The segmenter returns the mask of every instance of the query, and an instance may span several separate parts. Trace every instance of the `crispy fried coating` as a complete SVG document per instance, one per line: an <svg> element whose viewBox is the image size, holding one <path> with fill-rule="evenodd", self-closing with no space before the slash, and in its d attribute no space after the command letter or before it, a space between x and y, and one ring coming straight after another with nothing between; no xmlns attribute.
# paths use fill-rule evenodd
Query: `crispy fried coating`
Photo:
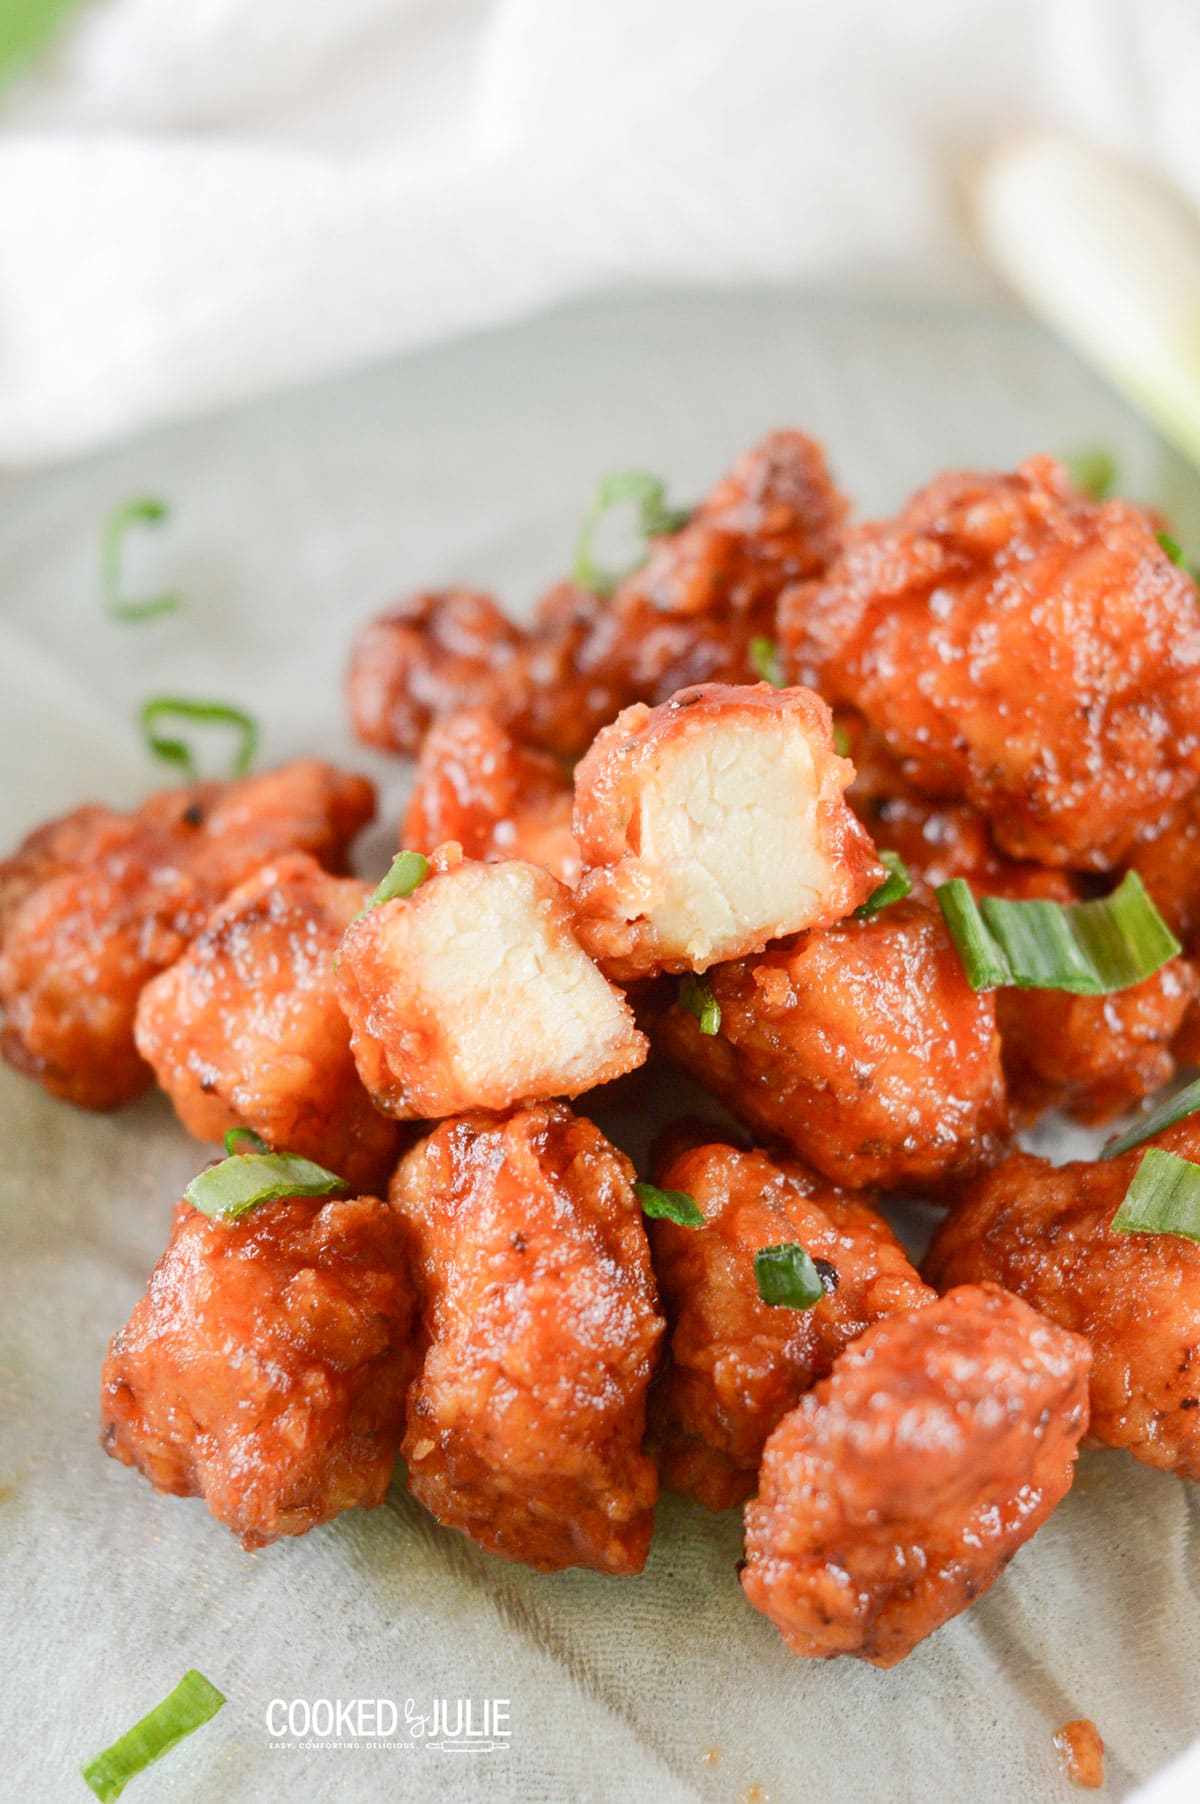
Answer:
<svg viewBox="0 0 1200 1804"><path fill-rule="evenodd" d="M655 1045L709 1089L758 1134L789 1146L826 1178L847 1186L919 1191L973 1172L996 1157L1009 1123L993 997L971 991L941 917L918 903L902 901L865 920L854 918L752 957L712 968L705 979L722 1012L719 1032L706 1036L694 1014L678 998L650 1024Z"/></svg>
<svg viewBox="0 0 1200 1804"><path fill-rule="evenodd" d="M468 858L485 861L516 859L541 865L570 888L579 881L580 855L572 829L573 790L570 778L553 758L524 748L488 712L479 709L460 712L435 725L425 739L401 836L402 845L429 854L446 841L458 842Z"/></svg>
<svg viewBox="0 0 1200 1804"><path fill-rule="evenodd" d="M1200 768L1200 617L1194 583L1160 548L1151 516L1119 500L1096 504L1072 492L1061 464L1035 457L1008 475L947 474L916 495L897 518L852 530L824 579L790 591L780 604L780 631L791 671L836 703L858 709L881 735L913 785L934 797L968 800L985 813L1000 848L1013 857L1086 870L1113 870L1144 824L1195 787Z"/></svg>
<svg viewBox="0 0 1200 1804"><path fill-rule="evenodd" d="M304 850L335 870L343 867L349 842L374 811L374 791L366 780L315 761L301 761L273 772L228 783L200 783L158 793L127 816L89 809L38 831L0 869L0 894L10 884L16 895L0 950L0 1004L5 1022L0 1043L6 1059L67 1100L96 1109L112 1108L137 1096L152 1078L134 1043L134 1018L139 993L148 980L178 958L222 896L259 867L290 849Z"/></svg>
<svg viewBox="0 0 1200 1804"><path fill-rule="evenodd" d="M1032 1536L1070 1487L1079 1440L1087 1425L1088 1344L993 1285L963 1286L914 1313L884 1318L842 1352L829 1377L808 1393L766 1442L757 1497L746 1506L746 1559L741 1582L751 1603L770 1618L795 1653L821 1659L847 1654L885 1668L898 1664L924 1639L990 1587L1017 1549Z"/></svg>
<svg viewBox="0 0 1200 1804"><path fill-rule="evenodd" d="M830 712L814 693L761 685L709 685L681 692L659 708L636 704L601 732L576 769L574 828L585 870L575 895L580 938L610 976L625 982L657 972L695 970L760 951L773 939L839 920L866 899L884 876L868 837L843 799L853 768L834 752Z"/></svg>
<svg viewBox="0 0 1200 1804"><path fill-rule="evenodd" d="M202 1140L220 1140L233 1126L251 1127L274 1148L299 1153L341 1176L350 1190L367 1191L385 1186L398 1155L399 1129L375 1110L356 1073L347 1021L338 1003L334 959L346 927L367 901L371 886L352 878L331 878L310 856L296 852L267 865L229 894L177 962L145 986L137 1006L136 1045L187 1128Z"/></svg>
<svg viewBox="0 0 1200 1804"><path fill-rule="evenodd" d="M1137 870L1153 900L1193 960L1200 960L1200 790L1169 812L1135 846L1129 860L1130 867ZM1200 1064L1200 1003L1193 1001L1183 1018L1173 1046L1174 1057L1183 1064Z"/></svg>
<svg viewBox="0 0 1200 1804"><path fill-rule="evenodd" d="M1113 1232L1110 1224L1146 1150L1142 1146L1118 1158L1054 1166L1042 1158L1018 1152L968 1188L936 1236L925 1261L924 1274L939 1287L991 1279L1018 1293L1051 1319L1087 1338L1092 1347L1091 1438L1101 1444L1128 1449L1141 1462L1200 1481L1200 1245L1175 1235ZM1200 1161L1200 1119L1192 1117L1149 1141L1192 1161Z"/></svg>
<svg viewBox="0 0 1200 1804"><path fill-rule="evenodd" d="M102 1444L113 1457L138 1468L161 1492L203 1497L210 1511L253 1550L283 1535L299 1535L351 1507L373 1507L384 1500L403 1429L406 1391L417 1366L415 1295L405 1225L387 1203L371 1196L348 1200L289 1199L265 1203L231 1224L213 1220L181 1201L175 1212L171 1239L128 1323L111 1343L102 1376Z"/></svg>
<svg viewBox="0 0 1200 1804"><path fill-rule="evenodd" d="M603 977L575 937L569 892L543 868L518 861L493 864L462 860L454 847L441 849L433 871L411 895L376 905L348 928L338 958L338 988L360 1077L380 1109L398 1119L433 1119L481 1108L500 1111L518 1102L581 1094L644 1063L649 1048L622 993Z"/></svg>
<svg viewBox="0 0 1200 1804"><path fill-rule="evenodd" d="M753 1493L765 1440L814 1382L825 1376L844 1347L878 1319L931 1302L934 1292L920 1280L883 1218L861 1198L845 1195L797 1162L709 1143L683 1153L660 1171L660 1186L691 1195L706 1218L704 1229L687 1228L664 1219L648 1223L654 1265L670 1327L670 1359L650 1398L651 1445L664 1483L715 1510L734 1507ZM768 1305L759 1296L753 1258L760 1249L794 1241L833 1268L835 1288L808 1311Z"/></svg>
<svg viewBox="0 0 1200 1804"><path fill-rule="evenodd" d="M559 1103L514 1111L502 1119L476 1114L445 1122L400 1162L390 1195L415 1235L428 1351L410 1394L408 1428L402 1447L412 1493L444 1524L458 1529L491 1552L546 1572L575 1564L618 1575L640 1571L648 1550L657 1485L653 1463L642 1450L646 1395L663 1330L631 1165L593 1126Z"/></svg>
<svg viewBox="0 0 1200 1804"><path fill-rule="evenodd" d="M996 1013L1010 1098L1018 1115L1027 1121L1055 1106L1087 1122L1104 1121L1153 1093L1171 1080L1177 1064L1171 1048L1197 992L1197 966L1190 960L1177 957L1139 985L1110 995L1077 996L1059 991L1003 989L996 993ZM897 851L904 860L916 894L930 902L937 886L958 876L968 881L975 894L1022 900L1040 898L1069 904L1087 894L1084 879L1066 871L1008 859L997 851L983 816L968 803L937 803L909 792L884 797L876 793L863 808L863 817L877 844Z"/></svg>

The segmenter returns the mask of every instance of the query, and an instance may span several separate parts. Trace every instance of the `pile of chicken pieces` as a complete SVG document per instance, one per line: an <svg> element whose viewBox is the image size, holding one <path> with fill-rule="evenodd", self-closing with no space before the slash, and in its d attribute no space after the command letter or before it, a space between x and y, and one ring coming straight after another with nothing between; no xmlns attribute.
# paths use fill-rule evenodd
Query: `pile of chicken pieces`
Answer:
<svg viewBox="0 0 1200 1804"><path fill-rule="evenodd" d="M363 631L353 651L347 697L360 739L419 760L400 843L429 861L411 892L382 900L348 871L350 844L375 811L370 783L317 762L159 793L130 814L91 805L39 829L0 868L0 994L5 1058L72 1104L110 1110L156 1083L202 1141L242 1128L341 1177L338 1198L279 1196L230 1221L177 1204L169 1245L103 1368L103 1445L166 1492L199 1496L251 1549L383 1500L399 1455L413 1497L486 1550L537 1568L636 1574L646 1561L659 1485L746 1516L741 1588L798 1654L894 1664L987 1588L1068 1491L1082 1437L1200 1480L1200 1246L1175 1234L1116 1233L1109 1224L1144 1152L1057 1167L1014 1148L1013 1133L1052 1106L1097 1123L1147 1098L1200 1050L1200 605L1147 511L1074 492L1060 464L1034 457L1009 475L942 475L890 520L853 526L816 443L788 430L763 441L607 596L561 582L522 631L484 594L421 594ZM1108 996L970 987L933 892L955 876L980 895L1074 901L1104 893L1136 869L1184 949L1143 984ZM650 1213L631 1161L571 1102L628 1073L652 1095L663 1059L696 1079L745 1130L682 1123L664 1134L647 1181L694 1204L698 1225ZM755 1255L795 1242L817 1263L825 1294L809 1308L765 1301ZM879 1197L932 1199L947 1211L919 1273L879 1210ZM878 849L903 855L912 894L864 911L886 877ZM1157 1142L1200 1164L1200 1115L1163 1132ZM780 680L758 680L767 640Z"/></svg>

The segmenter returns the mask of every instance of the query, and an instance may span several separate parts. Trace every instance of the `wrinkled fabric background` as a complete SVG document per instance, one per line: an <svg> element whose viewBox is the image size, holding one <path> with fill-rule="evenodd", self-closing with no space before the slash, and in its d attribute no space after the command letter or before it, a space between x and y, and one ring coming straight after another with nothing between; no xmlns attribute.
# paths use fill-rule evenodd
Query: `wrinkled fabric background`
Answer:
<svg viewBox="0 0 1200 1804"><path fill-rule="evenodd" d="M338 371L601 288L681 280L726 284L825 280L935 295L978 293L987 280L970 259L961 197L975 158L1001 135L1046 126L1142 159L1200 203L1200 9L1186 0L740 0L604 0L593 6L526 0L90 0L22 88L0 102L0 467L53 459L153 424Z"/></svg>
<svg viewBox="0 0 1200 1804"><path fill-rule="evenodd" d="M78 1767L197 1665L229 1697L220 1716L134 1785L130 1799L282 1804L287 1799L501 1804L766 1804L1029 1803L1069 1796L1050 1738L1064 1719L1092 1715L1109 1745L1109 1798L1124 1798L1200 1735L1197 1491L1115 1455L1087 1454L1064 1505L988 1596L888 1675L852 1662L801 1663L741 1600L734 1577L739 1522L665 1500L647 1573L626 1583L575 1572L544 1578L488 1558L394 1492L388 1506L249 1557L195 1502L160 1497L96 1446L98 1366L165 1242L172 1200L206 1156L153 1097L110 1119L75 1112L0 1068L0 1705L6 1797L79 1804ZM698 494L768 424L800 422L827 441L837 475L865 510L889 509L939 465L1006 464L1036 447L1113 446L1128 490L1194 519L1199 485L1114 398L1041 333L1003 316L850 301L688 293L585 305L93 458L0 497L0 843L88 794L130 800L159 783L131 724L137 702L157 690L224 697L260 715L265 763L314 750L385 776L383 823L364 853L381 870L395 830L404 771L351 745L336 685L352 630L403 585L454 580L491 584L518 611L563 567L596 475L621 464L662 470L680 499ZM263 1717L271 1699L385 1697L427 1709L433 1696L510 1699L512 1747L495 1755L273 1748ZM172 501L172 521L129 542L129 591L180 586L188 611L135 629L111 623L98 604L97 532L111 504L147 491ZM1187 1777L1162 1781L1156 1800L1196 1797ZM1064 1155L1088 1137L1053 1130L1043 1138ZM618 1129L636 1154L647 1124L622 1120Z"/></svg>

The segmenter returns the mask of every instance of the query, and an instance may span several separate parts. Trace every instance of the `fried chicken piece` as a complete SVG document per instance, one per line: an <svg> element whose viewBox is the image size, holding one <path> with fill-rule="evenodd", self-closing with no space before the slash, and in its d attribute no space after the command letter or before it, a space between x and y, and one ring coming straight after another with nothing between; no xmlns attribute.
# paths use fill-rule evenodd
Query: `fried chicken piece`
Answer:
<svg viewBox="0 0 1200 1804"><path fill-rule="evenodd" d="M0 1006L5 1020L0 1045L8 1062L38 1079L53 1093L82 1106L108 1110L132 1099L148 1086L152 1075L133 1043L137 998L148 980L178 958L222 896L259 867L290 849L304 850L336 870L344 864L347 845L374 811L374 792L368 781L314 761L302 761L264 775L227 783L201 783L160 792L126 816L83 810L32 835L0 869L0 892L16 893L0 952Z"/></svg>
<svg viewBox="0 0 1200 1804"><path fill-rule="evenodd" d="M790 671L837 703L858 709L881 735L913 786L937 798L969 800L986 815L1000 849L1013 857L1086 870L1108 871L1118 865L1145 821L1194 789L1200 772L1200 618L1194 583L1159 546L1152 517L1120 500L1092 503L1072 491L1061 464L1033 457L1009 475L946 474L912 499L897 519L853 529L824 579L791 590L780 603L780 631Z"/></svg>
<svg viewBox="0 0 1200 1804"><path fill-rule="evenodd" d="M187 1128L202 1140L219 1140L236 1125L256 1130L274 1148L298 1153L337 1173L352 1191L385 1186L398 1155L399 1129L375 1110L359 1079L350 1046L349 1026L338 1002L334 958L346 928L369 898L370 886L353 878L332 878L308 855L297 852L264 867L227 897L178 961L145 986L137 1006L136 1045Z"/></svg>
<svg viewBox="0 0 1200 1804"><path fill-rule="evenodd" d="M1171 1048L1198 988L1196 964L1179 957L1136 986L1110 995L1078 996L1058 991L1006 988L996 992L996 1013L1010 1098L1018 1114L1027 1121L1056 1106L1087 1122L1102 1121L1124 1110L1169 1082L1177 1066ZM1070 904L1086 897L1085 882L1072 873L1006 858L996 850L983 816L968 803L937 803L907 792L885 798L875 793L862 812L877 845L897 851L904 860L916 894L931 902L937 886L958 876L967 880L976 896L997 896L1015 900L1044 899Z"/></svg>
<svg viewBox="0 0 1200 1804"><path fill-rule="evenodd" d="M410 1393L408 1427L402 1448L411 1492L445 1525L458 1529L489 1551L546 1572L575 1564L618 1575L641 1571L648 1550L657 1485L653 1463L642 1451L646 1395L663 1330L631 1165L592 1124L555 1103L516 1110L502 1119L476 1114L445 1122L400 1162L390 1196L415 1235L428 1352Z"/></svg>
<svg viewBox="0 0 1200 1804"><path fill-rule="evenodd" d="M402 844L428 854L447 841L459 842L466 856L483 861L517 859L540 865L571 888L579 881L581 859L572 829L572 781L551 757L522 748L496 720L483 710L468 710L434 725L425 740L401 837Z"/></svg>
<svg viewBox="0 0 1200 1804"><path fill-rule="evenodd" d="M480 1108L502 1111L517 1102L580 1094L643 1064L649 1048L622 993L605 980L575 937L569 892L545 870L524 862L489 864L461 860L455 847L443 848L430 875L411 895L378 904L349 927L339 953L338 986L359 1074L379 1109L399 1119L442 1117Z"/></svg>
<svg viewBox="0 0 1200 1804"><path fill-rule="evenodd" d="M864 1200L841 1193L795 1161L773 1160L765 1153L709 1143L684 1153L661 1170L661 1187L690 1194L706 1218L703 1230L660 1219L648 1223L654 1264L671 1330L669 1363L650 1397L651 1443L663 1482L714 1510L734 1507L753 1494L764 1441L813 1383L826 1375L842 1349L875 1321L932 1300L934 1292L919 1279L887 1224ZM765 1304L758 1292L754 1259L760 1249L794 1241L833 1269L835 1288L808 1311Z"/></svg>
<svg viewBox="0 0 1200 1804"><path fill-rule="evenodd" d="M746 1557L741 1583L751 1603L770 1618L796 1654L823 1659L848 1654L887 1669L990 1587L1017 1549L1031 1537L1070 1488L1079 1440L1087 1425L1088 1345L994 1285L964 1286L912 1314L887 1317L869 1328L838 1357L830 1376L807 1394L766 1442L757 1497L746 1506Z"/></svg>
<svg viewBox="0 0 1200 1804"><path fill-rule="evenodd" d="M972 992L941 917L919 904L901 901L866 920L853 918L750 958L714 967L705 980L722 1013L718 1033L705 1035L694 1013L678 998L650 1024L655 1044L759 1134L789 1146L826 1178L846 1186L918 1191L971 1173L994 1159L1009 1125L993 996Z"/></svg>
<svg viewBox="0 0 1200 1804"><path fill-rule="evenodd" d="M1200 960L1200 791L1196 791L1188 800L1170 811L1134 848L1128 864L1139 873L1150 895L1191 958ZM1200 1003L1193 1002L1184 1016L1173 1046L1174 1057L1182 1064L1200 1064Z"/></svg>
<svg viewBox="0 0 1200 1804"><path fill-rule="evenodd" d="M684 691L654 710L636 704L601 732L575 771L575 828L584 870L576 895L580 939L611 977L625 982L660 971L696 970L762 950L772 939L839 920L866 899L885 876L868 837L842 798L853 768L833 750L830 712L811 690L713 685Z"/></svg>
<svg viewBox="0 0 1200 1804"><path fill-rule="evenodd" d="M111 1343L102 1376L102 1444L113 1457L138 1468L161 1492L203 1497L210 1511L253 1550L283 1535L299 1535L351 1507L373 1507L384 1500L403 1429L406 1391L417 1366L415 1295L405 1225L386 1201L361 1196L353 1200L288 1199L265 1203L231 1224L213 1220L182 1200L176 1208L170 1241L128 1323Z"/></svg>
<svg viewBox="0 0 1200 1804"><path fill-rule="evenodd" d="M1022 1296L1054 1321L1086 1337L1092 1346L1091 1437L1096 1443L1126 1448L1141 1462L1200 1481L1200 1246L1176 1235L1114 1232L1110 1224L1147 1150L1143 1145L1118 1158L1054 1166L1044 1159L1018 1152L969 1188L937 1234L925 1261L925 1274L937 1287L992 1279ZM1200 1161L1200 1118L1193 1116L1148 1141L1193 1162Z"/></svg>

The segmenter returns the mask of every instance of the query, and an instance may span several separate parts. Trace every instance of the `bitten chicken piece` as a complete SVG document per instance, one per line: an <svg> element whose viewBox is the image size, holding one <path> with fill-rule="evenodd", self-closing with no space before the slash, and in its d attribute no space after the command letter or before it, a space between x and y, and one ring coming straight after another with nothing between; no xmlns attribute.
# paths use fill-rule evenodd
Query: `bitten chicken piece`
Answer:
<svg viewBox="0 0 1200 1804"><path fill-rule="evenodd" d="M180 960L144 987L137 1009L136 1043L187 1128L203 1140L220 1140L233 1126L251 1127L277 1149L300 1153L339 1175L355 1192L385 1186L398 1155L399 1129L375 1110L358 1077L350 1046L349 1026L337 1000L334 959L346 927L367 902L371 886L354 879L329 877L309 856L297 852L266 866L232 892L207 922Z"/></svg>
<svg viewBox="0 0 1200 1804"><path fill-rule="evenodd" d="M916 1312L876 1322L840 1355L829 1377L807 1394L767 1440L757 1497L746 1506L746 1557L741 1583L751 1603L770 1618L795 1653L822 1659L847 1654L885 1668L898 1664L924 1639L990 1587L1014 1553L1034 1534L1070 1487L1079 1440L1087 1425L1088 1345L994 1285L964 1286Z"/></svg>
<svg viewBox="0 0 1200 1804"><path fill-rule="evenodd" d="M270 773L229 783L200 783L161 792L127 815L85 809L34 834L0 870L0 894L14 897L0 948L0 1006L5 1020L0 1045L7 1060L67 1100L96 1109L109 1109L134 1098L151 1083L151 1072L134 1045L134 1019L138 996L148 980L177 959L228 890L273 858L293 849L306 851L333 870L343 868L348 844L374 812L374 790L366 780L314 761L302 761Z"/></svg>
<svg viewBox="0 0 1200 1804"><path fill-rule="evenodd" d="M203 1497L209 1509L252 1550L284 1535L299 1535L350 1507L374 1507L384 1499L403 1429L406 1390L417 1367L415 1297L404 1223L384 1200L362 1197L333 1202L297 1198L265 1203L230 1224L211 1219L182 1200L175 1211L171 1240L129 1322L111 1343L102 1378L102 1444L113 1457L139 1469L161 1492Z"/></svg>
<svg viewBox="0 0 1200 1804"><path fill-rule="evenodd" d="M993 997L972 992L941 917L919 904L901 901L864 920L855 918L708 972L705 981L722 1014L718 1032L706 1035L693 1011L679 998L650 1024L656 1047L697 1079L761 1136L783 1142L835 1184L918 1191L973 1172L996 1158L1009 1123Z"/></svg>
<svg viewBox="0 0 1200 1804"><path fill-rule="evenodd" d="M577 1095L643 1064L649 1050L623 995L604 978L575 938L569 892L547 872L532 864L459 862L457 848L443 848L435 868L411 895L378 904L349 927L339 953L338 987L360 1076L379 1108L400 1119L438 1118L476 1108L503 1110L520 1101Z"/></svg>
<svg viewBox="0 0 1200 1804"><path fill-rule="evenodd" d="M866 899L885 877L870 840L842 797L854 768L834 752L830 712L815 694L803 689L779 690L765 683L754 686L710 685L682 692L655 710L637 704L601 732L576 770L574 828L585 870L576 893L580 939L611 977L624 982L656 972L695 970L762 950L772 939L839 920Z"/></svg>
<svg viewBox="0 0 1200 1804"><path fill-rule="evenodd" d="M774 1161L764 1153L711 1143L681 1154L659 1173L661 1187L690 1194L705 1217L704 1228L688 1228L663 1219L648 1223L654 1263L671 1331L669 1362L650 1399L651 1444L664 1483L717 1511L742 1503L754 1490L764 1442L781 1419L831 1366L842 1349L875 1321L933 1300L934 1292L920 1280L883 1218L859 1198L847 1196L793 1161ZM794 1241L830 1268L832 1289L809 1310L765 1304L758 1291L754 1260L758 1250Z"/></svg>
<svg viewBox="0 0 1200 1804"><path fill-rule="evenodd" d="M551 757L521 748L504 728L484 710L467 710L433 726L425 740L401 837L402 845L429 854L446 841L458 842L467 857L484 861L517 859L539 864L571 888L579 881L580 857L572 829L573 790L569 776Z"/></svg>
<svg viewBox="0 0 1200 1804"><path fill-rule="evenodd" d="M1087 870L1114 869L1144 824L1195 787L1200 770L1200 616L1194 583L1162 550L1150 515L1117 499L1096 505L1072 491L1061 464L1035 457L1009 475L946 474L916 496L897 519L853 529L824 579L790 591L780 603L780 630L789 670L836 703L860 710L900 761L907 780L931 796L969 800L987 816L999 847L1013 857Z"/></svg>
<svg viewBox="0 0 1200 1804"><path fill-rule="evenodd" d="M445 1122L402 1160L392 1185L392 1203L410 1223L415 1241L428 1352L410 1393L408 1429L402 1447L411 1491L444 1525L456 1528L493 1553L547 1571L578 1564L616 1575L640 1571L648 1550L657 1485L653 1463L642 1451L646 1395L663 1329L631 1166L593 1126L559 1103L516 1111L502 1119L476 1114Z"/></svg>
<svg viewBox="0 0 1200 1804"><path fill-rule="evenodd" d="M935 1238L925 1261L925 1275L938 1286L992 1279L1025 1298L1051 1319L1087 1338L1093 1350L1090 1435L1097 1443L1126 1449L1142 1462L1200 1481L1200 1245L1177 1235L1115 1232L1110 1224L1147 1150L1143 1145L1118 1158L1059 1165L1019 1152L968 1189ZM1193 1116L1147 1142L1200 1163L1200 1117Z"/></svg>
<svg viewBox="0 0 1200 1804"><path fill-rule="evenodd" d="M996 993L996 1011L1009 1094L1018 1115L1030 1120L1053 1106L1089 1122L1101 1121L1133 1105L1170 1081L1177 1065L1171 1049L1197 992L1197 967L1190 959L1176 958L1140 984L1110 995L1077 996L1058 991L1003 989ZM877 845L899 852L920 899L932 902L935 887L958 876L966 879L976 895L1022 900L1041 898L1070 905L1088 894L1084 880L1066 871L1008 859L996 850L983 816L967 803L937 803L904 790L887 798L876 793L861 814Z"/></svg>

